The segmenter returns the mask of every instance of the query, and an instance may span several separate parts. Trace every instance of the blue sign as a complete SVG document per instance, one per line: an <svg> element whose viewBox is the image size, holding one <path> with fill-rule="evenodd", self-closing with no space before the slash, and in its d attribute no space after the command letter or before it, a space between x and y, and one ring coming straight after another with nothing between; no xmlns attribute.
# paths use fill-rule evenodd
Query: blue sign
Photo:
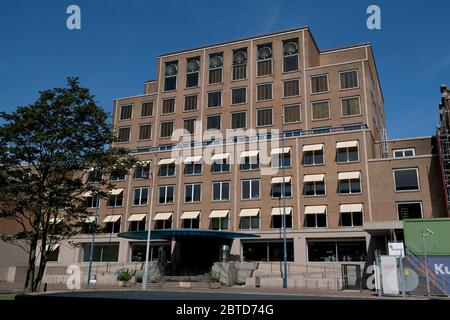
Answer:
<svg viewBox="0 0 450 320"><path fill-rule="evenodd" d="M423 256L418 257L414 256L409 256L404 259L405 276L407 291L411 294L427 294L427 272L428 274L428 279L431 294L450 294L450 256L428 256L426 263Z"/></svg>

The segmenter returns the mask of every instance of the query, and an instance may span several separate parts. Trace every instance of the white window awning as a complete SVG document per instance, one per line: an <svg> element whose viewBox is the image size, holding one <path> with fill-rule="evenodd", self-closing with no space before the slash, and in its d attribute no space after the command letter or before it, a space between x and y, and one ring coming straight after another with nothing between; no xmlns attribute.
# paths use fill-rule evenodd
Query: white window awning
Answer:
<svg viewBox="0 0 450 320"><path fill-rule="evenodd" d="M163 213L158 213L154 216L153 220L157 221L160 220L168 220L172 217L173 213L174 212L161 212Z"/></svg>
<svg viewBox="0 0 450 320"><path fill-rule="evenodd" d="M149 160L139 160L141 161L137 161L136 164L137 165L142 166L146 166L150 164L152 162Z"/></svg>
<svg viewBox="0 0 450 320"><path fill-rule="evenodd" d="M62 220L63 222L63 218L55 218L57 219L53 218L50 218L49 223L53 223L51 224L55 223L56 224L61 222Z"/></svg>
<svg viewBox="0 0 450 320"><path fill-rule="evenodd" d="M271 184L282 184L283 182L283 177L273 177L271 180ZM289 183L291 182L291 178L293 177L289 176L285 176L284 179L285 183Z"/></svg>
<svg viewBox="0 0 450 320"><path fill-rule="evenodd" d="M212 161L216 161L225 160L229 158L231 154L229 153L224 153L222 154L214 154L211 158Z"/></svg>
<svg viewBox="0 0 450 320"><path fill-rule="evenodd" d="M304 175L303 183L309 182L313 182L324 181L325 179L325 174L316 174L312 175Z"/></svg>
<svg viewBox="0 0 450 320"><path fill-rule="evenodd" d="M227 217L230 211L231 210L212 210L209 216L209 218L223 218Z"/></svg>
<svg viewBox="0 0 450 320"><path fill-rule="evenodd" d="M305 152L316 151L323 150L324 146L324 144L315 144L311 145L304 145L302 151Z"/></svg>
<svg viewBox="0 0 450 320"><path fill-rule="evenodd" d="M86 192L81 196L84 197L91 197L92 195L92 191L88 191Z"/></svg>
<svg viewBox="0 0 450 320"><path fill-rule="evenodd" d="M272 207L271 215L274 216L283 215L284 210L283 207L274 207L273 209ZM286 207L285 209L286 215L291 215L292 209L294 208L290 207Z"/></svg>
<svg viewBox="0 0 450 320"><path fill-rule="evenodd" d="M115 195L113 196L121 194L124 190L124 188L119 188L121 189L113 189L109 191L109 195Z"/></svg>
<svg viewBox="0 0 450 320"><path fill-rule="evenodd" d="M325 205L320 205L316 206L305 206L305 212L304 210L305 215L308 214L325 214L327 210L327 206Z"/></svg>
<svg viewBox="0 0 450 320"><path fill-rule="evenodd" d="M338 149L345 148L358 147L358 141L356 140L352 140L354 141L337 142L336 147Z"/></svg>
<svg viewBox="0 0 450 320"><path fill-rule="evenodd" d="M252 209L241 209L239 216L240 217L251 217L258 216L260 211L260 209L258 208L254 208Z"/></svg>
<svg viewBox="0 0 450 320"><path fill-rule="evenodd" d="M46 250L49 251L54 251L59 248L60 244L55 244L50 247L50 246L48 243L46 246Z"/></svg>
<svg viewBox="0 0 450 320"><path fill-rule="evenodd" d="M85 223L93 223L95 220L95 216L88 216L90 217L86 217L83 221Z"/></svg>
<svg viewBox="0 0 450 320"><path fill-rule="evenodd" d="M358 171L354 171L356 172L344 172L338 173L338 180L343 180L356 179L360 179L360 177L361 173Z"/></svg>
<svg viewBox="0 0 450 320"><path fill-rule="evenodd" d="M340 207L340 213L345 213L358 212L362 212L363 206L363 204L341 204Z"/></svg>
<svg viewBox="0 0 450 320"><path fill-rule="evenodd" d="M271 155L276 155L289 153L291 149L290 147L287 147L283 148L275 148L271 150Z"/></svg>
<svg viewBox="0 0 450 320"><path fill-rule="evenodd" d="M161 159L158 163L158 165L165 165L174 164L176 160L176 158L169 158L165 159Z"/></svg>
<svg viewBox="0 0 450 320"><path fill-rule="evenodd" d="M259 154L259 150L248 150L250 151L245 151L241 153L240 157L242 158L246 158L257 157Z"/></svg>
<svg viewBox="0 0 450 320"><path fill-rule="evenodd" d="M183 162L184 164L195 163L200 163L202 160L202 156L200 155L196 156L190 156L185 158Z"/></svg>
<svg viewBox="0 0 450 320"><path fill-rule="evenodd" d="M148 214L132 214L127 220L128 222L137 221L141 221L145 219L147 215Z"/></svg>
<svg viewBox="0 0 450 320"><path fill-rule="evenodd" d="M180 219L184 220L185 219L197 219L199 217L200 213L200 211L186 211L181 215Z"/></svg>
<svg viewBox="0 0 450 320"><path fill-rule="evenodd" d="M103 221L103 223L113 222L111 223L113 223L118 221L122 216L120 215L107 215Z"/></svg>

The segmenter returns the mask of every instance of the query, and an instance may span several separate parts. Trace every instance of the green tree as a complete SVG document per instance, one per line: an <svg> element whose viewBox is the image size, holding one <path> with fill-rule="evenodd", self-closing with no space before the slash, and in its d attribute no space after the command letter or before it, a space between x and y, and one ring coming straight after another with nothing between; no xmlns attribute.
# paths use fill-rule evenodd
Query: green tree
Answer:
<svg viewBox="0 0 450 320"><path fill-rule="evenodd" d="M83 222L88 216L87 206L83 194L90 192L104 198L114 186L106 179L113 170L117 174L125 174L137 160L126 149L113 147L115 136L107 113L100 108L87 88L80 87L78 78L68 78L66 87L42 91L37 101L31 105L18 107L13 113L0 112L0 117L3 121L0 127L0 219L8 219L14 221L19 227L17 232L0 235L1 239L24 249L28 255L28 267L25 284L25 292L38 291L45 271L49 251L55 244L80 232ZM93 172L101 173L96 176L93 182L87 182L87 174L92 176Z"/></svg>

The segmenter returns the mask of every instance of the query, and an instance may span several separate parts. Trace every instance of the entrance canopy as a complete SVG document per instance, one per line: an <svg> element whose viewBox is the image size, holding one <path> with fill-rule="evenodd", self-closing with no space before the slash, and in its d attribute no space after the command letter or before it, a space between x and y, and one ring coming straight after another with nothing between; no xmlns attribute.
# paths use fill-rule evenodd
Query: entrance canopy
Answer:
<svg viewBox="0 0 450 320"><path fill-rule="evenodd" d="M228 239L243 238L254 238L259 237L259 235L247 233L234 232L228 231L207 230L199 229L162 229L158 230L152 230L150 236L151 240L158 239L168 239L186 237L204 237ZM146 240L148 235L148 231L133 231L129 232L118 233L118 236L123 238L139 240Z"/></svg>

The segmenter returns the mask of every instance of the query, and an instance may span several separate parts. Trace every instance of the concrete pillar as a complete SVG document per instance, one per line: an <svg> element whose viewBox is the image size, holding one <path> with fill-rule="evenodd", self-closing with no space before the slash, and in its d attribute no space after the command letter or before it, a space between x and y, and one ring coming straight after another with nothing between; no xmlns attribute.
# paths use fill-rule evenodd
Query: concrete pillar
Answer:
<svg viewBox="0 0 450 320"><path fill-rule="evenodd" d="M302 264L306 264L307 262L307 253L306 238L303 236L298 236L294 238L294 262L297 263Z"/></svg>
<svg viewBox="0 0 450 320"><path fill-rule="evenodd" d="M120 239L119 237L119 251L118 262L123 263L127 263L129 259L129 249L130 251L129 241L126 239Z"/></svg>

